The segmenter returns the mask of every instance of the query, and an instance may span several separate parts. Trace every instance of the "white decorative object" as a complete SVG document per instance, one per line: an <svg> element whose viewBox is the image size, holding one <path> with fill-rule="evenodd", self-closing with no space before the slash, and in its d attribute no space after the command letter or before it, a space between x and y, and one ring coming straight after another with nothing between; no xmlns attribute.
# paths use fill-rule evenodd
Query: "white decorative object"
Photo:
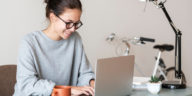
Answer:
<svg viewBox="0 0 192 96"><path fill-rule="evenodd" d="M134 76L133 79L133 83L132 88L138 90L136 89L142 90L140 89L147 90L147 84L150 79L150 77L138 77Z"/></svg>
<svg viewBox="0 0 192 96"><path fill-rule="evenodd" d="M154 94L158 94L160 92L161 88L162 82L158 81L160 82L154 83L148 82L147 84L147 88L150 93Z"/></svg>

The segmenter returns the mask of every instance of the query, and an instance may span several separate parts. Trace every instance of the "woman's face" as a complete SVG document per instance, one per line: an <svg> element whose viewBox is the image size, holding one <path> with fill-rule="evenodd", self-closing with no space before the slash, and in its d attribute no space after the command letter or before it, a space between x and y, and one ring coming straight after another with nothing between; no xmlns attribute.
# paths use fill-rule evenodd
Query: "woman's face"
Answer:
<svg viewBox="0 0 192 96"><path fill-rule="evenodd" d="M79 23L80 22L81 12L82 14L81 10L77 9L72 9L66 8L64 12L65 13L60 14L62 15L56 16L55 17L54 28L57 35L64 39L65 39L69 38L72 33L76 30L75 26L74 26L71 28L69 28L69 25L67 28L66 24L70 22L72 23L74 23L70 25L73 25L75 23Z"/></svg>

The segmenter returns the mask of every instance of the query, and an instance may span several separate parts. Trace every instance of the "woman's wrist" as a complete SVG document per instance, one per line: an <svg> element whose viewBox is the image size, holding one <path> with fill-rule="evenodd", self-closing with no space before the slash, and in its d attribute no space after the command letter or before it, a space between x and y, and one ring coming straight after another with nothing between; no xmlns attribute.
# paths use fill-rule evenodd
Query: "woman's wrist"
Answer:
<svg viewBox="0 0 192 96"><path fill-rule="evenodd" d="M95 80L93 79L91 79L89 83L90 86L94 88L95 84Z"/></svg>

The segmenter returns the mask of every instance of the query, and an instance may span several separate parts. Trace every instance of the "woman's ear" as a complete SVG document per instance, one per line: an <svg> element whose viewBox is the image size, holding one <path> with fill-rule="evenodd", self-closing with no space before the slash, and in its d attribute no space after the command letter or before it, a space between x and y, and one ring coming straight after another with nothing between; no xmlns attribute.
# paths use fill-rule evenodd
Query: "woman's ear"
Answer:
<svg viewBox="0 0 192 96"><path fill-rule="evenodd" d="M50 21L54 23L55 22L57 21L57 16L53 13L51 12L49 15L49 17Z"/></svg>

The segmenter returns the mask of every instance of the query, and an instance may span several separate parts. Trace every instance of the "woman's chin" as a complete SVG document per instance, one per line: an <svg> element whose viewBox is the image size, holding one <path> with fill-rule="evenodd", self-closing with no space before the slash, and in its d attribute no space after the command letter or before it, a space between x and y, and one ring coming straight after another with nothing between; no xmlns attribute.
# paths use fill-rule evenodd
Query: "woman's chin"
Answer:
<svg viewBox="0 0 192 96"><path fill-rule="evenodd" d="M67 35L65 35L61 37L64 39L67 39L71 36L69 35L65 36Z"/></svg>
<svg viewBox="0 0 192 96"><path fill-rule="evenodd" d="M63 39L68 39L71 35L72 34L65 33L64 31L64 33L60 35Z"/></svg>

